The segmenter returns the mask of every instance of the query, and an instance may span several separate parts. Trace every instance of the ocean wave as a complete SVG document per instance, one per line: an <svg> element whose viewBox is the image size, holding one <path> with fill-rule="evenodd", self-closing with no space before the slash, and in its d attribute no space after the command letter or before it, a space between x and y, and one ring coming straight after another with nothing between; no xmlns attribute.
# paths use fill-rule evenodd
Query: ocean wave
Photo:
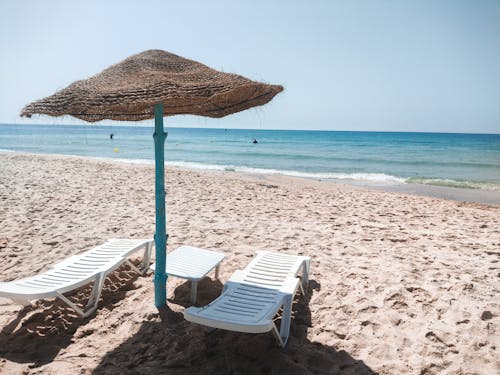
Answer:
<svg viewBox="0 0 500 375"><path fill-rule="evenodd" d="M220 165L178 161L167 161L166 164L171 166L189 169L209 170L220 171L270 175L271 174L283 175L293 177L352 182L371 184L394 185L408 183L472 189L477 189L493 191L500 191L500 182L465 181L439 178L419 177L406 178L382 173L346 173L326 172L322 173L306 172L291 170L283 170L230 165Z"/></svg>
<svg viewBox="0 0 500 375"><path fill-rule="evenodd" d="M221 171L263 175L283 175L292 177L307 178L319 180L344 181L347 183L359 183L369 185L395 185L408 183L449 187L471 189L476 189L500 192L500 182L475 181L428 177L414 177L406 178L383 173L366 173L312 172L307 172L292 170L284 170L268 168L258 168L243 166L208 164L196 162L174 161L166 161L165 165L187 169ZM132 159L112 157L99 157L75 155L65 155L68 156L81 157L95 160L133 164L154 165L154 160L148 159ZM0 149L0 152L24 153L23 152L5 149ZM64 156L61 154L47 154L54 156Z"/></svg>
<svg viewBox="0 0 500 375"><path fill-rule="evenodd" d="M111 162L116 162L128 164L153 165L154 165L155 161L151 159L130 159L126 158L106 157L91 157L93 156L87 158L89 158L95 160Z"/></svg>
<svg viewBox="0 0 500 375"><path fill-rule="evenodd" d="M342 173L326 172L322 173L306 172L291 170L285 170L249 167L244 166L205 164L201 163L177 161L167 161L166 164L172 166L190 169L197 169L221 171L238 172L253 174L276 174L294 177L318 179L337 180L348 180L363 181L375 183L405 183L405 178L379 173Z"/></svg>
<svg viewBox="0 0 500 375"><path fill-rule="evenodd" d="M439 178L417 177L408 178L405 182L410 183L429 185L460 188L473 189L487 190L492 191L500 191L500 182L469 181L465 180L443 179Z"/></svg>

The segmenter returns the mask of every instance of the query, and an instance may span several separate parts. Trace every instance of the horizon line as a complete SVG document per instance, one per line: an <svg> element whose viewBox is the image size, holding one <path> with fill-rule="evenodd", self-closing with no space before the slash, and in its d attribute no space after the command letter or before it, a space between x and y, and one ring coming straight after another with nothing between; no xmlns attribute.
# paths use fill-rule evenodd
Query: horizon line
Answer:
<svg viewBox="0 0 500 375"><path fill-rule="evenodd" d="M246 130L269 131L301 131L324 132L336 132L381 133L416 133L439 134L458 134L481 135L500 135L500 132L495 133L493 132L489 133L461 132L437 131L407 131L385 130L336 130L314 129L284 129L268 128L264 129L252 128L239 128L209 127L211 126L203 127L179 126L173 126L171 127L165 127L165 129L173 128L184 129L207 129L230 130ZM154 128L154 125L141 124L142 121L137 123L117 124L97 124L93 123L71 124L62 124L49 123L45 124L41 123L0 123L0 127L2 125L12 126L14 125L43 126L80 126L103 127L137 127Z"/></svg>

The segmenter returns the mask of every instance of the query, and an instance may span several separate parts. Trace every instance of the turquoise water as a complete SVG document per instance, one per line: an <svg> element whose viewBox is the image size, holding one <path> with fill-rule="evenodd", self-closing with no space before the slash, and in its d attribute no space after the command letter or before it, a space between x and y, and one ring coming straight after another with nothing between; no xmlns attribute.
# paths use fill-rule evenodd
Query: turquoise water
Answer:
<svg viewBox="0 0 500 375"><path fill-rule="evenodd" d="M190 168L239 171L254 173L277 173L287 175L368 184L403 184L409 182L500 191L500 134L466 134L362 132L253 130L169 128L166 144L166 164ZM130 162L151 162L154 158L152 128L143 126L47 125L0 125L0 149L5 150L34 153L59 154L118 159ZM114 133L114 138L110 140L109 133ZM258 140L257 144L251 143L254 138Z"/></svg>

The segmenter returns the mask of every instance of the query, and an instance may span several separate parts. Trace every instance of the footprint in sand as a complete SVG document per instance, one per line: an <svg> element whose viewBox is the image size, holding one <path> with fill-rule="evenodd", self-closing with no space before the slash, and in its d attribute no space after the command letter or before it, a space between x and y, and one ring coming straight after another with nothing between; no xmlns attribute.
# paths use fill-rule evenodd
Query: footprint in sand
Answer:
<svg viewBox="0 0 500 375"><path fill-rule="evenodd" d="M384 303L386 303L390 304L391 308L392 308L398 311L406 311L408 306L406 302L406 298L400 293L394 293L389 297L384 300Z"/></svg>
<svg viewBox="0 0 500 375"><path fill-rule="evenodd" d="M431 294L424 289L417 287L406 287L406 290L411 293L416 302L421 303L425 304L423 305L428 305L435 301L436 300L431 297Z"/></svg>

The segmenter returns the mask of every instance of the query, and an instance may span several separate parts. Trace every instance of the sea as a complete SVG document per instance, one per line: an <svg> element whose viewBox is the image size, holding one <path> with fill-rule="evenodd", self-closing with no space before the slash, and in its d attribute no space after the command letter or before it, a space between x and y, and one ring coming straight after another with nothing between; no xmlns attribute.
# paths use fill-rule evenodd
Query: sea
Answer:
<svg viewBox="0 0 500 375"><path fill-rule="evenodd" d="M174 128L166 128L168 135L165 145L166 166L175 166L191 169L230 171L257 174L274 174L373 186L416 184L487 190L500 193L500 134L477 134L397 132L309 131L194 128ZM154 163L153 127L146 126L48 125L1 124L0 129L0 150L44 154L63 154L134 163Z"/></svg>

